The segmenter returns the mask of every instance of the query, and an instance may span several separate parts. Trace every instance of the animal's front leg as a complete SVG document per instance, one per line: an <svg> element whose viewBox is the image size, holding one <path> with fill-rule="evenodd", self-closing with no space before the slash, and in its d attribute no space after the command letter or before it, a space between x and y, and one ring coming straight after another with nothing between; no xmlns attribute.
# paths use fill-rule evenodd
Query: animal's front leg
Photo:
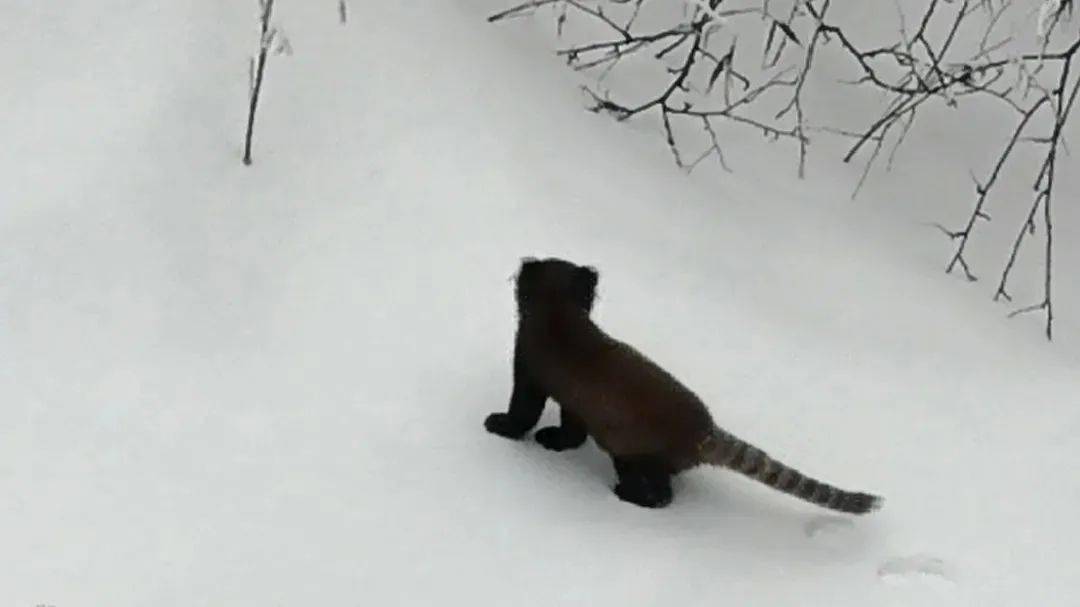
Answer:
<svg viewBox="0 0 1080 607"><path fill-rule="evenodd" d="M514 384L507 413L492 413L485 421L485 428L490 432L507 438L518 439L535 426L539 420L548 396L538 383L533 380L525 363L519 353L515 352L514 363Z"/></svg>
<svg viewBox="0 0 1080 607"><path fill-rule="evenodd" d="M549 450L560 451L580 447L587 438L587 431L583 422L575 415L563 407L561 413L561 422L559 426L551 426L540 429L535 435L536 441Z"/></svg>

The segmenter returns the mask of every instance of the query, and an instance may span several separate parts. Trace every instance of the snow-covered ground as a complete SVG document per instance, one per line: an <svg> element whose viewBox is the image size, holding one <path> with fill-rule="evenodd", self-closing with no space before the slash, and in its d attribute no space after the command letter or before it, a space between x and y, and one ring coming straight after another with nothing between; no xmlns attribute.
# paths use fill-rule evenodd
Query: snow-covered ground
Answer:
<svg viewBox="0 0 1080 607"><path fill-rule="evenodd" d="M271 58L257 130L254 167L238 162L256 3L79 1L65 3L9 2L0 7L0 133L0 572L0 605L230 605L1067 605L1080 590L1080 565L1075 557L1080 480L1072 470L1080 431L1079 308L1062 309L1062 343L1045 344L1036 318L1008 321L987 296L938 271L947 249L909 214L890 207L912 175L884 178L853 206L849 173L820 171L803 183L766 155L741 158L734 175L678 173L648 120L628 127L582 111L575 79L544 53L530 26L490 27L482 18L502 2L351 2L349 24L337 23L336 3L279 1L276 12L295 54ZM707 400L718 422L795 466L842 486L884 494L881 512L858 519L839 518L720 470L700 469L677 480L675 504L660 512L630 507L613 496L610 464L593 445L564 455L492 437L480 423L508 400L514 317L510 277L522 255L557 255L601 268L597 322L668 367ZM948 208L962 217L968 198Z"/></svg>

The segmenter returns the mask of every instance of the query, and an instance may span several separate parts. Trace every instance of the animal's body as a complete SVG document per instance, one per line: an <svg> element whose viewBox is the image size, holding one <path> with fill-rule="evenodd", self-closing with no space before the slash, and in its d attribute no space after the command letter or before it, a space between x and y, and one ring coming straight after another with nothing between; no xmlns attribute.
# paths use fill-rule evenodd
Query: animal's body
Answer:
<svg viewBox="0 0 1080 607"><path fill-rule="evenodd" d="M827 508L859 514L879 508L882 499L870 494L844 491L806 476L774 460L765 453L717 427L701 399L669 373L630 346L607 335L590 318L598 276L596 270L556 259L525 259L515 280L519 318L513 363L514 384L508 412L491 414L484 423L488 431L508 438L519 439L537 424L548 397L561 405L561 425L539 429L535 438L546 448L558 451L581 446L589 436L612 457L619 479L614 491L621 499L646 507L661 507L672 501L671 476L703 463L730 468L777 489Z"/></svg>

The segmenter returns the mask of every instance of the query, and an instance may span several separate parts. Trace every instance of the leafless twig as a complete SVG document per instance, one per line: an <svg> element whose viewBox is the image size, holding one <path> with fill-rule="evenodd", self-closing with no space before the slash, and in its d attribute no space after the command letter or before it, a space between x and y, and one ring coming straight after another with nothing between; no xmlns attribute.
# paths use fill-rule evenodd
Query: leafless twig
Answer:
<svg viewBox="0 0 1080 607"><path fill-rule="evenodd" d="M994 299L1011 299L1007 287L1020 248L1040 220L1046 231L1042 302L1014 312L1047 311L1046 337L1052 337L1053 206L1058 150L1068 151L1062 134L1080 86L1073 62L1080 46L1080 34L1062 27L1073 11L1073 0L1045 0L1038 18L1038 43L1004 29L1015 10L1030 24L1031 12L1012 0L926 0L917 16L903 13L914 4L897 2L898 36L873 46L860 47L861 33L835 22L830 0L793 0L781 10L768 0L682 0L683 9L669 26L645 30L638 25L644 0L528 0L490 17L492 22L532 14L546 7L555 8L561 36L565 21L578 18L602 34L564 43L557 53L576 71L608 73L632 59L660 61L665 70L650 93L637 100L587 87L592 109L622 120L654 115L677 166L691 171L714 153L723 169L728 171L719 124L753 128L773 140L793 141L798 150L798 176L805 176L811 132L833 135L851 140L842 160L864 163L852 196L858 195L873 169L883 161L890 170L921 116L937 107L957 108L971 99L986 99L1007 109L1016 118L1000 153L983 180L973 177L976 201L961 229L932 224L955 243L945 269L949 274L959 269L970 282L977 279L966 253L980 221L989 221L989 201L1019 143L1045 145L1047 150L1034 185L1035 196L1006 262ZM859 128L813 125L808 118L807 92L820 55L830 52L849 59L855 75L849 84L883 94L885 101L879 113ZM760 60L747 68L742 48L760 41ZM1056 51L1051 40L1072 35L1073 44ZM1051 113L1050 133L1043 131Z"/></svg>
<svg viewBox="0 0 1080 607"><path fill-rule="evenodd" d="M261 17L260 43L254 83L250 90L248 115L243 162L246 165L252 165L251 153L255 116L264 75L268 52L271 46L275 32L270 26L273 4L274 0L260 0Z"/></svg>

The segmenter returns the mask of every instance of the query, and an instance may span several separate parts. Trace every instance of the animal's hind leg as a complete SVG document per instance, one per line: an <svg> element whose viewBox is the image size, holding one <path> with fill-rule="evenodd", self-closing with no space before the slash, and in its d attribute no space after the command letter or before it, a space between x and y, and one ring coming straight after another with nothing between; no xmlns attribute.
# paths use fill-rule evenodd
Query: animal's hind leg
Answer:
<svg viewBox="0 0 1080 607"><path fill-rule="evenodd" d="M515 351L513 370L513 389L507 413L493 413L486 418L485 427L488 431L507 438L518 439L536 425L539 420L548 396L541 386L531 378L521 356Z"/></svg>
<svg viewBox="0 0 1080 607"><path fill-rule="evenodd" d="M612 457L618 476L618 483L614 490L619 499L641 506L652 508L664 507L672 501L671 472L661 459L650 457Z"/></svg>
<svg viewBox="0 0 1080 607"><path fill-rule="evenodd" d="M563 407L561 413L561 421L559 426L551 426L543 428L536 432L535 437L540 444L549 450L560 451L580 447L585 441L587 437L587 431L583 422L575 415Z"/></svg>

